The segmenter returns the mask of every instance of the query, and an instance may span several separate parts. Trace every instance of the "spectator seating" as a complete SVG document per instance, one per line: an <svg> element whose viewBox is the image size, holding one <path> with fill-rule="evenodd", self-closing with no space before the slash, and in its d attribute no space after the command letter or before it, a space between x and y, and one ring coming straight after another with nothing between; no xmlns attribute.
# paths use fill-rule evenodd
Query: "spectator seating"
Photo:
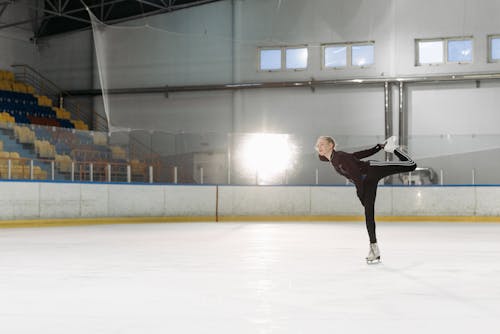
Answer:
<svg viewBox="0 0 500 334"><path fill-rule="evenodd" d="M45 140L35 140L34 144L35 146L35 152L40 158L45 159L55 159L55 149L54 145L50 144L50 142Z"/></svg>
<svg viewBox="0 0 500 334"><path fill-rule="evenodd" d="M70 113L66 110L53 105L51 99L43 95L36 95L34 88L21 82L16 82L13 72L0 70L0 131L8 137L8 150L14 150L11 140L15 139L18 144L18 152L4 152L4 143L0 140L0 178L6 178L10 159L10 177L14 179L47 179L47 173L39 166L43 166L47 171L51 168L48 160L52 160L57 171L70 174L73 161L81 166L90 163L95 163L94 173L103 165L116 163L124 165L120 173L126 173L125 163L130 164L133 175L145 175L148 165L143 161L135 160L129 161L128 150L122 147L109 145L107 133L89 132L87 124L80 120L73 120ZM34 161L33 170L33 175L31 175L31 161Z"/></svg>
<svg viewBox="0 0 500 334"><path fill-rule="evenodd" d="M55 165L57 169L61 172L66 173L70 173L71 171L71 166L73 161L70 156L66 155L62 155L56 154L55 157Z"/></svg>
<svg viewBox="0 0 500 334"><path fill-rule="evenodd" d="M54 107L51 99L43 95L36 95L35 90L32 86L16 81L12 72L0 70L0 112L6 113L13 117L16 123L23 123L70 128L75 128L81 130L88 130L87 124L80 120L72 120L70 113L63 108Z"/></svg>

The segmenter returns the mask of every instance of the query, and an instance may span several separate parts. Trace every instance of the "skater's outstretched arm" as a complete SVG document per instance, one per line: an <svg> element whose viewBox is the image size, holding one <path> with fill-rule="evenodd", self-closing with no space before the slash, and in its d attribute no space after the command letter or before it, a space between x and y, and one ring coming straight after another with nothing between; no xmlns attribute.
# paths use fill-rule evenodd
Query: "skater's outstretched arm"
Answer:
<svg viewBox="0 0 500 334"><path fill-rule="evenodd" d="M381 150L382 148L383 150L383 145L381 144L377 144L377 145L369 149L356 152L353 153L353 154L356 158L361 159L368 157L375 154Z"/></svg>

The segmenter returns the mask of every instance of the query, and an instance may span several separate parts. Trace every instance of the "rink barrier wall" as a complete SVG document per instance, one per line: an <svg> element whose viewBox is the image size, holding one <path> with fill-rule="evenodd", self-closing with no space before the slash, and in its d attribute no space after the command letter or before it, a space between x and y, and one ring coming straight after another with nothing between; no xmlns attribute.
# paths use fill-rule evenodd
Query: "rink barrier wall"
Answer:
<svg viewBox="0 0 500 334"><path fill-rule="evenodd" d="M37 182L1 181L0 186L0 227L37 226L52 226L151 222L238 221L363 221L363 208L357 199L354 186L265 186L136 184ZM454 186L381 186L378 190L376 205L377 221L500 221L500 186L478 186L458 185Z"/></svg>

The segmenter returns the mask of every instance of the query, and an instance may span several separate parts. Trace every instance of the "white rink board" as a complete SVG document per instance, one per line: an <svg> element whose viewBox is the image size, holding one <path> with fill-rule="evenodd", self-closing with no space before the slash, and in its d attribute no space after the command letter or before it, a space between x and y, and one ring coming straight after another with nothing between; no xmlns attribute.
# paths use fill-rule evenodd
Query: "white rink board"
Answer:
<svg viewBox="0 0 500 334"><path fill-rule="evenodd" d="M39 183L9 182L0 182L0 219L8 220L9 219L26 219L39 218L40 216L39 199Z"/></svg>
<svg viewBox="0 0 500 334"><path fill-rule="evenodd" d="M297 187L291 186L287 187L275 186L219 186L219 215L224 216L231 216L240 215L244 216L251 215L310 215L310 191L309 187Z"/></svg>
<svg viewBox="0 0 500 334"><path fill-rule="evenodd" d="M364 209L357 197L355 188L351 186L341 186L339 187L311 187L311 215L359 215L363 213ZM393 187L380 187L377 192L376 207L376 213L380 215L388 215L392 214L392 197Z"/></svg>
<svg viewBox="0 0 500 334"><path fill-rule="evenodd" d="M362 215L364 210L357 198L355 188L351 186L249 186L181 185L88 184L84 183L18 182L2 181L0 185L0 220L51 218L139 217L182 216L215 216L217 211L219 217L230 216L337 216ZM382 186L378 189L375 214L389 216L500 216L500 186L449 186L421 187Z"/></svg>
<svg viewBox="0 0 500 334"><path fill-rule="evenodd" d="M165 186L162 187L165 194L164 203L165 210L164 215L167 216L215 216L216 206L216 186Z"/></svg>
<svg viewBox="0 0 500 334"><path fill-rule="evenodd" d="M500 216L500 187L478 187L475 189L476 193L476 210L478 214L486 216Z"/></svg>
<svg viewBox="0 0 500 334"><path fill-rule="evenodd" d="M66 184L62 187L56 183L40 183L39 188L39 197L40 209L39 213L41 218L63 218L80 217L81 197L81 186L78 184Z"/></svg>
<svg viewBox="0 0 500 334"><path fill-rule="evenodd" d="M0 183L0 220L9 220L59 218L131 217L188 216L215 216L216 186L175 186L153 185L113 184L104 184L33 182L11 182L5 181Z"/></svg>
<svg viewBox="0 0 500 334"><path fill-rule="evenodd" d="M476 211L475 191L475 187L395 187L393 190L393 214L401 216L404 215L416 216L420 215L439 216L451 215L470 216L474 215Z"/></svg>
<svg viewBox="0 0 500 334"><path fill-rule="evenodd" d="M98 217L104 217L108 215L109 195L109 185L105 184L81 184L80 191L81 195L80 212L82 217L87 217L91 218Z"/></svg>
<svg viewBox="0 0 500 334"><path fill-rule="evenodd" d="M136 185L132 186L128 185L109 185L109 197L108 216L163 216L165 211L164 202L164 192L162 186L156 186Z"/></svg>

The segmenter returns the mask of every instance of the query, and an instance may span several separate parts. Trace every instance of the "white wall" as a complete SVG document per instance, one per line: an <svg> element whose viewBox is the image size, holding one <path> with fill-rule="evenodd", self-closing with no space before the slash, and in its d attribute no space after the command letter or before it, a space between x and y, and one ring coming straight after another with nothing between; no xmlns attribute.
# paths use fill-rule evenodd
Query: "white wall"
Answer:
<svg viewBox="0 0 500 334"><path fill-rule="evenodd" d="M24 25L13 26L6 28L0 29L0 69L5 70L12 70L10 66L14 64L26 63L32 65L34 64L37 54L37 47L30 39L33 35L31 26L28 24L22 24ZM0 26L22 21L26 20L30 18L30 12L26 7L15 5L17 4L13 3L8 5L0 18Z"/></svg>
<svg viewBox="0 0 500 334"><path fill-rule="evenodd" d="M104 39L107 43L108 64L107 79L113 88L237 82L325 79L360 77L384 77L439 73L500 71L500 64L486 63L486 35L500 32L494 13L500 5L497 1L455 1L449 0L427 1L394 0L372 1L365 0L345 1L318 0L306 3L298 0L276 1L236 1L223 1L131 22L127 25L155 27L162 30L149 29L151 35L144 35L142 30L126 30L127 39L118 38L124 28L111 28ZM324 88L313 93L307 89L280 89L244 91L234 94L213 94L201 93L171 94L168 100L160 94L154 96L115 97L112 102L112 119L131 128L161 129L175 132L304 131L358 134L383 134L383 93L381 89L350 88L337 90ZM498 86L483 84L480 89L459 87L452 85L412 88L410 95L411 134L440 134L447 130L456 133L493 133L492 125L500 119L493 111L498 103ZM68 88L89 88L90 52L89 32L81 32L48 39L40 53L40 67ZM474 35L474 63L465 65L415 66L414 39ZM376 64L372 68L328 71L320 69L320 47L321 43L374 40L376 44ZM269 45L292 45L307 44L310 48L309 68L305 71L269 73L257 71L257 47ZM466 120L473 108L485 113L479 122L451 124L449 130L438 125L452 113L456 119ZM430 114L436 116L438 107L439 113L434 124L427 123ZM141 117L137 118L139 108Z"/></svg>
<svg viewBox="0 0 500 334"><path fill-rule="evenodd" d="M299 0L274 1L264 0L245 1L237 0L218 2L126 23L137 26L146 25L161 29L150 35L126 28L110 28L107 60L110 65L106 75L113 88L208 84L235 82L254 82L367 77L388 77L473 72L500 72L500 63L488 64L486 52L487 35L500 33L497 17L500 5L497 0L426 0L422 1L402 0L318 0L306 2ZM163 94L151 95L118 96L111 99L111 118L119 125L134 129L151 129L177 133L283 132L304 138L303 146L308 154L316 136L320 134L363 136L384 134L383 92L381 88L353 88L321 88L313 92L306 88L290 89L256 89L231 93L209 92L170 94L168 100ZM499 102L499 83L483 81L478 89L474 83L415 86L409 88L409 133L413 136L468 135L500 135L496 124L500 123ZM88 88L91 81L90 35L87 31L48 39L40 53L40 67L68 88ZM474 60L472 64L447 64L436 66L415 66L415 39L460 36L474 36ZM375 65L369 69L321 70L320 44L324 43L375 40ZM294 45L307 44L311 50L308 70L270 73L257 71L257 46ZM397 96L394 96L394 132L398 132L397 111ZM126 29L127 38L118 39L113 31ZM470 148L452 154L470 153ZM103 114L102 107L96 102L96 108ZM100 86L95 74L94 87ZM419 151L416 158L424 155Z"/></svg>
<svg viewBox="0 0 500 334"><path fill-rule="evenodd" d="M205 186L106 184L13 182L3 181L0 188L0 220L67 218L124 217L166 217L171 216L215 218L216 213L222 218L249 216L270 216L309 217L313 220L315 216L363 216L363 208L356 197L354 187L350 186L319 187L313 186L218 186L209 185ZM399 187L380 187L377 194L376 211L377 215L411 216L500 216L500 187Z"/></svg>
<svg viewBox="0 0 500 334"><path fill-rule="evenodd" d="M39 43L38 50L39 51L36 66L42 73L45 76L62 88L66 90L86 88L92 87L92 71L94 52L92 48L91 31L81 31L79 32L73 32L42 39Z"/></svg>
<svg viewBox="0 0 500 334"><path fill-rule="evenodd" d="M458 83L447 85L420 85L410 87L408 94L410 129L410 134L416 136L424 136L440 134L467 135L473 134L480 135L500 134L497 124L499 115L498 110L500 103L500 82L481 82L480 87L476 89L476 83L472 81L467 83Z"/></svg>

